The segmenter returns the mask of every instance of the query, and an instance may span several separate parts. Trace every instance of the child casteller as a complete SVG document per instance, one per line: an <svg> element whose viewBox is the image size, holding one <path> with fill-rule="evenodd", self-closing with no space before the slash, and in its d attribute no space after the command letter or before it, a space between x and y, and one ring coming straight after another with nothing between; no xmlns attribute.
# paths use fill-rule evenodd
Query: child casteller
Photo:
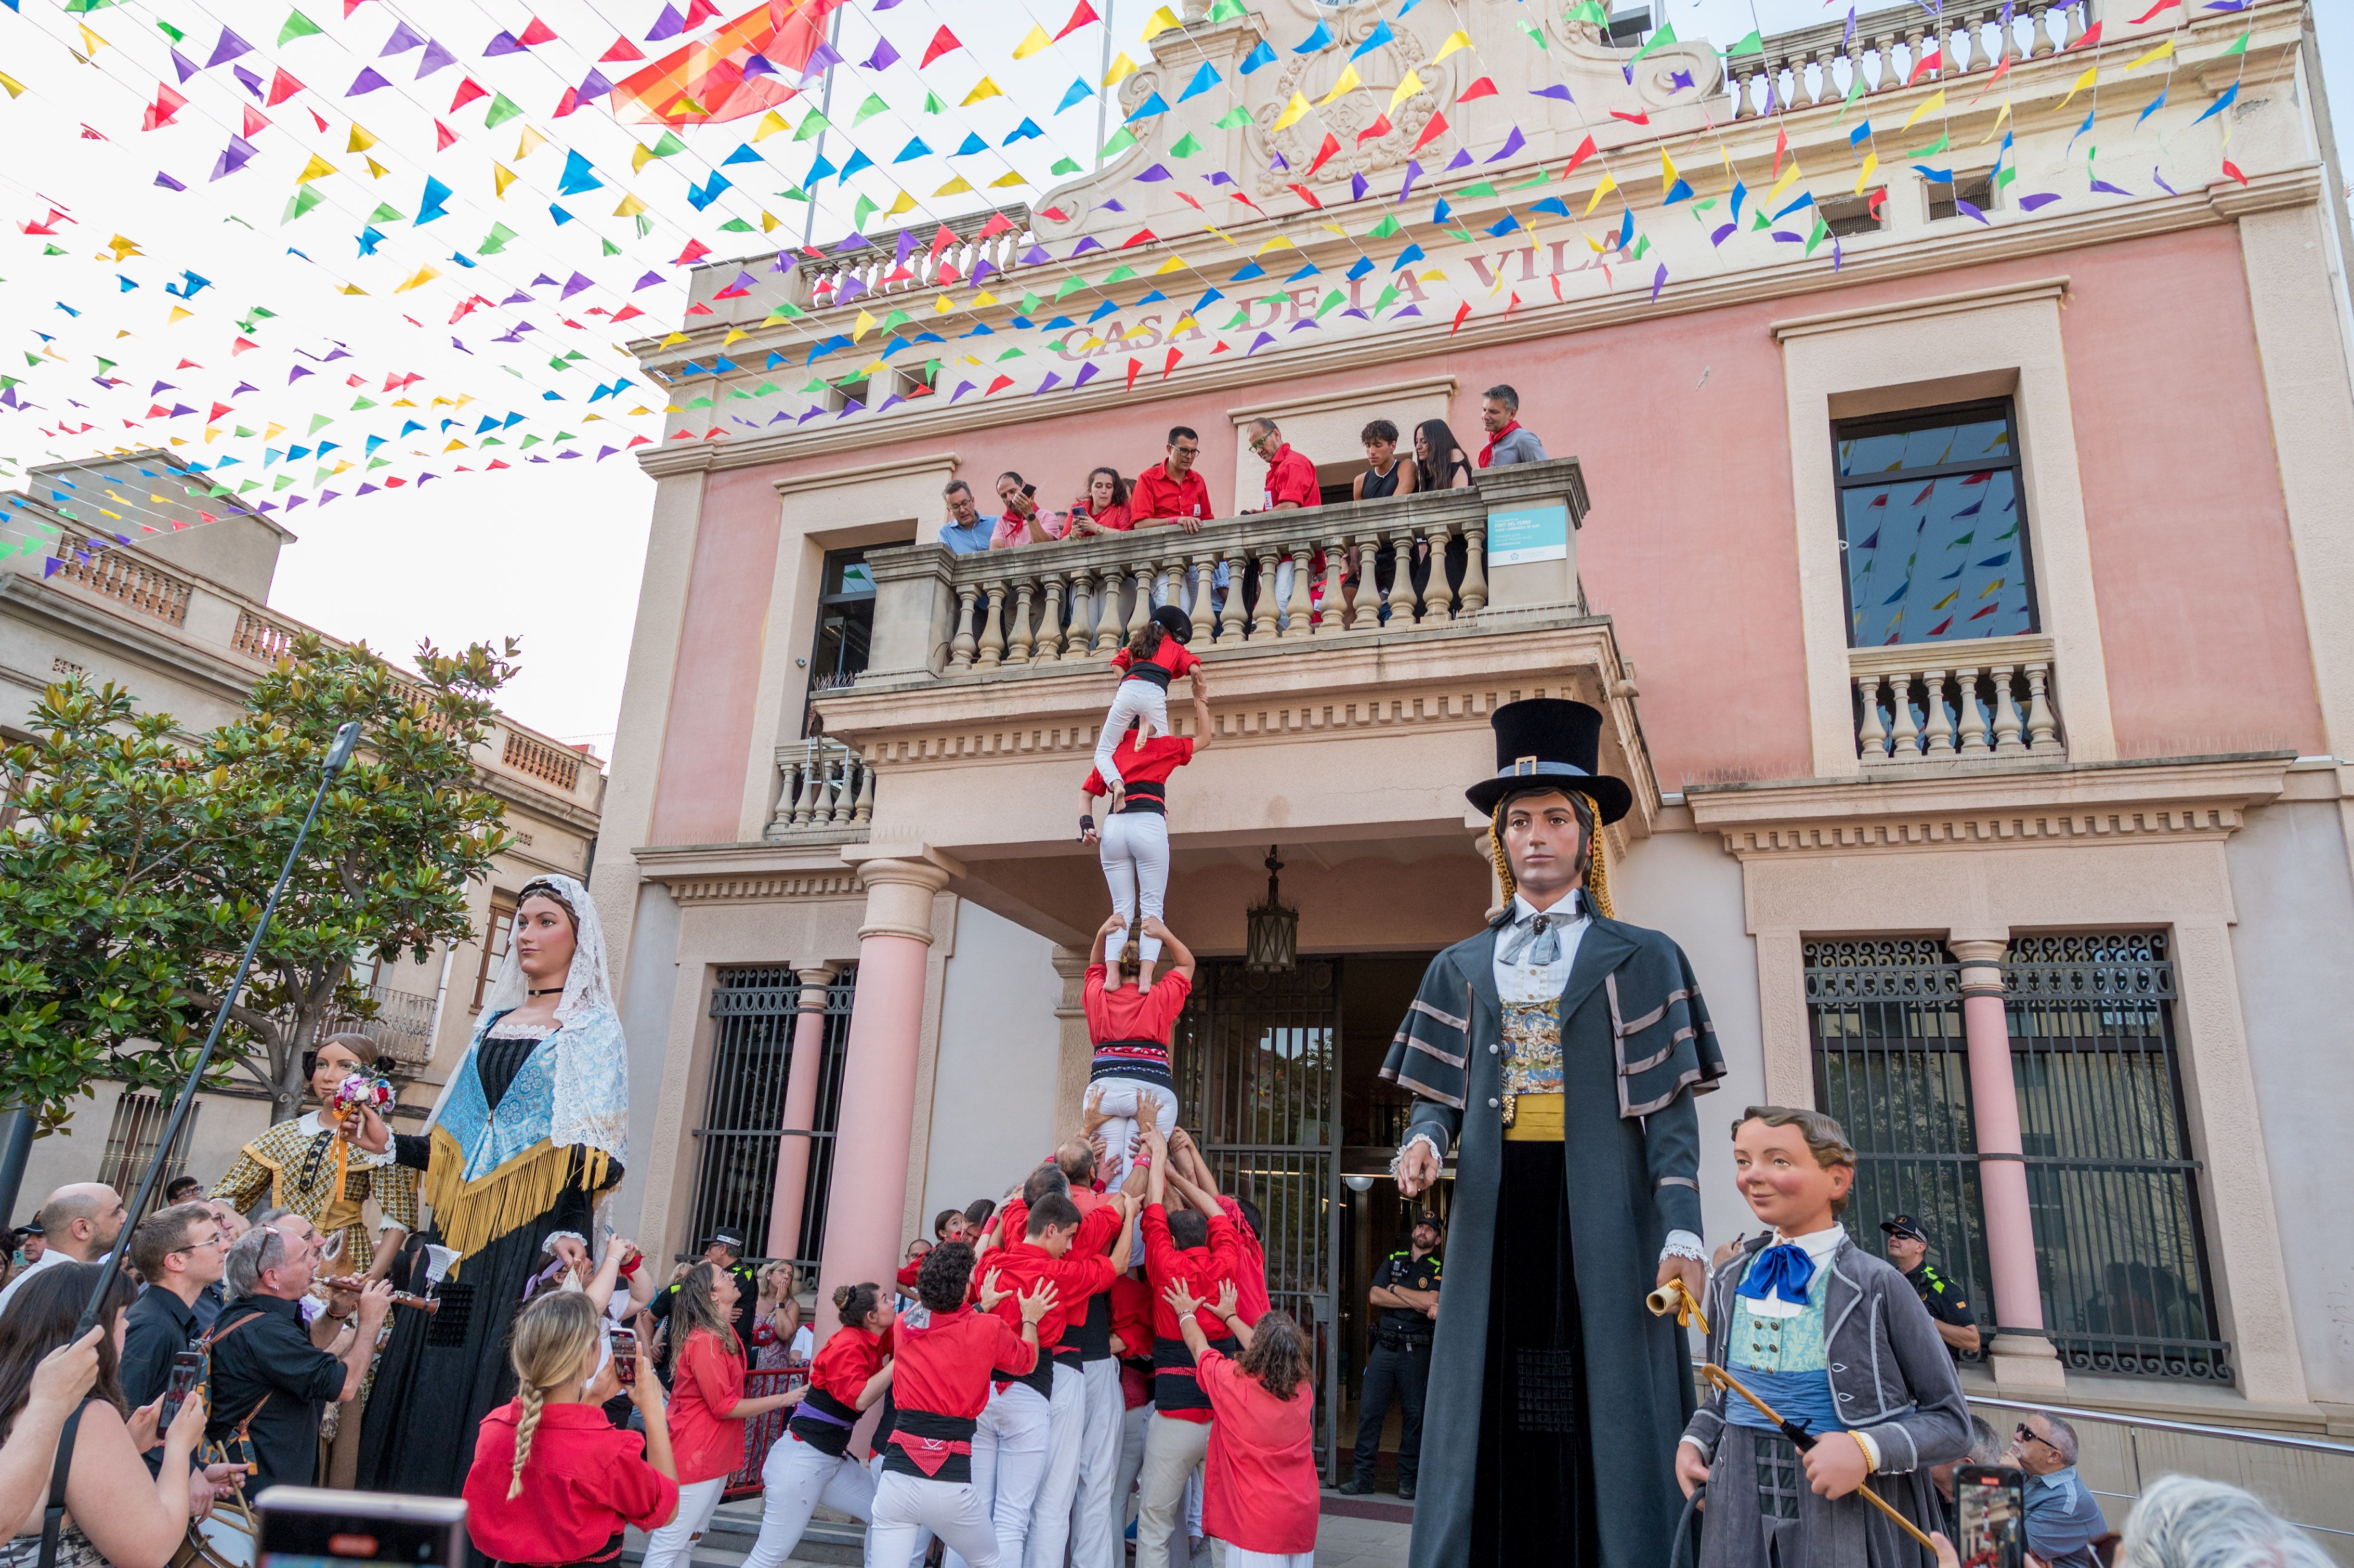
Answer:
<svg viewBox="0 0 2354 1568"><path fill-rule="evenodd" d="M1709 1361L1815 1442L1803 1450L1747 1396L1720 1383L1684 1429L1676 1470L1685 1495L1706 1484L1701 1568L1926 1568L1935 1559L1908 1531L1859 1493L1864 1486L1925 1533L1940 1520L1929 1467L1965 1457L1971 1439L1970 1419L1951 1359L1915 1289L1892 1265L1854 1246L1840 1222L1856 1171L1856 1155L1837 1121L1814 1110L1753 1106L1733 1125L1736 1186L1767 1231L1717 1266L1708 1279Z"/></svg>

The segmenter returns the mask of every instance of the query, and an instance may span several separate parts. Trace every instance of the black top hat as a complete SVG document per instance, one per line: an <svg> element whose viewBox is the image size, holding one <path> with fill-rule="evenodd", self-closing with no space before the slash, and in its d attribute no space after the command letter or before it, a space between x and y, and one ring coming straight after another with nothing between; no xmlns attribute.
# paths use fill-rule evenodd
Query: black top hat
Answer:
<svg viewBox="0 0 2354 1568"><path fill-rule="evenodd" d="M1926 1244L1929 1238L1909 1214L1899 1213L1881 1222L1880 1229L1891 1237L1913 1240Z"/></svg>
<svg viewBox="0 0 2354 1568"><path fill-rule="evenodd" d="M1571 700L1538 698L1504 705L1490 715L1497 746L1497 774L1472 786L1466 792L1469 801L1483 815L1491 814L1505 794L1544 784L1593 797L1603 823L1616 822L1626 815L1633 802L1632 789L1624 782L1597 771L1602 714L1592 706Z"/></svg>
<svg viewBox="0 0 2354 1568"><path fill-rule="evenodd" d="M1153 620L1161 626L1166 633L1182 645L1189 643L1193 633L1193 622L1185 613L1172 605L1165 605L1154 609L1152 616Z"/></svg>

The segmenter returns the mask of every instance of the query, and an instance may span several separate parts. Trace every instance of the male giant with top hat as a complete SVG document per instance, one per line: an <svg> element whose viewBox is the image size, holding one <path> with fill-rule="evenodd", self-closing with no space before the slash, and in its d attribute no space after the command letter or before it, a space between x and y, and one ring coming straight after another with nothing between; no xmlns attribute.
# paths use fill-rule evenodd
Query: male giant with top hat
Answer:
<svg viewBox="0 0 2354 1568"><path fill-rule="evenodd" d="M1697 1120L1692 1100L1726 1070L1688 959L1668 936L1613 919L1601 827L1624 817L1633 800L1627 783L1598 772L1601 714L1582 703L1538 698L1496 710L1497 772L1466 792L1488 817L1505 906L1486 929L1434 959L1382 1070L1416 1097L1395 1172L1407 1197L1429 1188L1450 1153L1456 1160L1448 1259L1432 1359L1411 1568L1554 1562L1575 1568L1652 1568L1667 1560L1680 1504L1673 1456L1695 1398L1683 1331L1645 1308L1646 1294L1677 1277L1698 1298L1703 1284Z"/></svg>

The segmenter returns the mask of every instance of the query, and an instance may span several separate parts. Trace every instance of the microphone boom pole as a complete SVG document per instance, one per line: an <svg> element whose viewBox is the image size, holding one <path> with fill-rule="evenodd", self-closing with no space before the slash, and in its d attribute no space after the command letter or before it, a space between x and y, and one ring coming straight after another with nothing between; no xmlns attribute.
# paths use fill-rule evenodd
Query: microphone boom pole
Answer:
<svg viewBox="0 0 2354 1568"><path fill-rule="evenodd" d="M339 726L323 764L318 789L231 980L220 1002L206 1041L176 1099L134 1202L104 1263L101 1275L78 1321L72 1339L78 1340L93 1330L101 1305L119 1272L133 1227L129 1215L144 1212L161 1178L167 1153L175 1145L224 1028L230 1008L235 1004L330 785L348 763L360 736L361 725L355 720Z"/></svg>

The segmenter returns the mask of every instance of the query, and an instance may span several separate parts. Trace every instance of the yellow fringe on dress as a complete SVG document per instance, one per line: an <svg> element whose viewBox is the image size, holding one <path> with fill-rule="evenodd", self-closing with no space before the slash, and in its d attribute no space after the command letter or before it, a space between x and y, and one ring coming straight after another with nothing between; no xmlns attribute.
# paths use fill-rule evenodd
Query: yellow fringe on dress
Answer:
<svg viewBox="0 0 2354 1568"><path fill-rule="evenodd" d="M467 1256L548 1212L570 1183L572 1149L541 1140L489 1172L471 1181L462 1178L466 1153L453 1135L438 1124L431 1130L431 1153L422 1189L444 1244ZM599 1150L582 1149L581 1188L593 1194L605 1181L610 1157Z"/></svg>
<svg viewBox="0 0 2354 1568"><path fill-rule="evenodd" d="M1592 797L1582 792L1570 792L1585 802L1589 821L1595 824L1589 837L1589 852L1584 884L1592 912L1606 919L1616 919L1608 886L1606 830L1601 822L1598 807ZM1491 857L1505 904L1509 905L1518 889L1502 841L1501 814L1505 803L1500 801L1491 813L1490 829Z"/></svg>

